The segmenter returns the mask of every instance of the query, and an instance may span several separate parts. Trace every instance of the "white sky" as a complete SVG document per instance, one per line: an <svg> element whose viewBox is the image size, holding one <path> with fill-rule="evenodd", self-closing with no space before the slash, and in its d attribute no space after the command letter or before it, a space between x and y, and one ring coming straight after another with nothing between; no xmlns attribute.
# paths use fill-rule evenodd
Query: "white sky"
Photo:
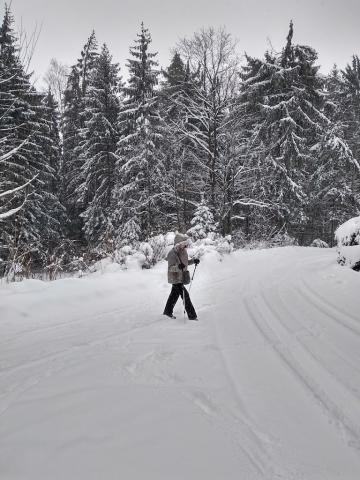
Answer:
<svg viewBox="0 0 360 480"><path fill-rule="evenodd" d="M330 70L331 66L336 62L342 69L351 59L352 54L360 52L360 29L358 25L360 16L360 0L92 0L12 0L12 9L18 27L22 24L28 33L34 31L36 24L43 25L32 63L39 86L42 77L53 57L66 64L70 65L75 62L92 29L95 29L99 44L107 43L114 58L120 65L125 76L125 65L129 50L139 30L141 21L149 28L153 39L153 49L159 52L158 59L162 67L168 66L171 49L180 37L191 36L194 31L207 26L223 26L239 40L239 53L246 52L252 55L262 55L269 46L269 41L277 51L284 45L290 19L294 21L294 42L310 45L318 51L320 64L324 73ZM1 8L5 4L0 0Z"/></svg>

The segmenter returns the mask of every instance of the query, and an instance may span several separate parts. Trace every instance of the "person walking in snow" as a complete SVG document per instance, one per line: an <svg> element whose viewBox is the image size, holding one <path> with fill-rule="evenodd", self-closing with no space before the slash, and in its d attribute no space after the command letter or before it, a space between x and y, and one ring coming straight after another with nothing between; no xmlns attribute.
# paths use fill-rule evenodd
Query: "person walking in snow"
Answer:
<svg viewBox="0 0 360 480"><path fill-rule="evenodd" d="M196 258L191 260L188 259L187 250L189 238L188 236L180 233L176 233L174 241L174 246L167 255L168 267L168 283L172 284L172 288L164 310L164 314L171 318L177 318L173 316L173 309L180 295L183 299L185 309L188 316L189 320L197 320L197 316L188 292L185 287L184 284L190 283L190 276L187 267L192 264L199 265L200 260Z"/></svg>

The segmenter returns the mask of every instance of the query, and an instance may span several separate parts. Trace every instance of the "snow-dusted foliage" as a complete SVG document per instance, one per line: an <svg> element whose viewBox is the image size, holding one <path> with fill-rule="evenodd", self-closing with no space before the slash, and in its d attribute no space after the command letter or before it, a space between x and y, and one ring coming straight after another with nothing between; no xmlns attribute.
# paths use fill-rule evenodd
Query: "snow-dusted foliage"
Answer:
<svg viewBox="0 0 360 480"><path fill-rule="evenodd" d="M208 234L205 238L199 239L191 244L189 250L189 254L196 258L200 258L208 253L216 253L218 258L221 260L224 255L229 254L234 250L234 246L230 234L224 237L213 232Z"/></svg>
<svg viewBox="0 0 360 480"><path fill-rule="evenodd" d="M193 240L197 240L206 238L209 233L214 232L216 228L216 224L212 213L203 196L201 201L196 209L193 217L191 221L191 228L186 232Z"/></svg>
<svg viewBox="0 0 360 480"><path fill-rule="evenodd" d="M82 49L80 59L71 68L64 94L64 112L62 124L63 146L63 153L61 173L62 178L61 187L61 196L63 204L66 206L70 222L67 226L68 232L68 236L73 239L79 240L83 239L82 221L81 214L84 210L84 206L82 202L81 187L85 180L84 164L85 160L82 154L83 133L88 112L85 112L85 98L87 93L88 87L98 54L98 45L94 31L93 31Z"/></svg>
<svg viewBox="0 0 360 480"><path fill-rule="evenodd" d="M277 233L271 237L266 238L257 240L252 238L250 241L246 241L244 245L244 249L264 249L289 246L294 246L298 245L297 240L286 232Z"/></svg>
<svg viewBox="0 0 360 480"><path fill-rule="evenodd" d="M161 119L159 114L157 93L155 89L159 72L155 58L157 54L149 51L151 40L150 32L143 25L134 46L130 49L131 57L128 61L129 77L128 84L124 89L125 100L119 115L118 126L120 137L116 152L118 159L117 167L118 171L116 187L114 193L114 202L117 208L121 210L121 214L118 218L118 229L127 222L134 217L141 228L140 237L144 238L149 236L158 229L159 209L161 205L162 193L163 167L159 145L162 137L161 132Z"/></svg>
<svg viewBox="0 0 360 480"><path fill-rule="evenodd" d="M59 201L57 188L60 157L59 140L57 128L56 105L49 96L37 92L31 83L31 76L27 72L21 60L19 43L14 32L13 20L9 7L6 6L3 22L0 28L0 156L2 160L0 164L0 193L12 192L12 195L2 195L5 205L0 205L1 213L6 214L0 233L0 245L7 263L7 272L13 272L13 265L21 265L28 270L34 265L40 265L42 249L52 247L59 239L64 221L63 210ZM8 213L17 213L9 216Z"/></svg>
<svg viewBox="0 0 360 480"><path fill-rule="evenodd" d="M177 202L177 220L182 219L187 229L193 215L187 201L193 205L201 194L205 193L220 230L223 234L230 233L240 220L242 207L251 204L262 205L260 198L253 195L254 189L252 183L255 179L254 170L249 164L250 157L247 152L241 125L242 117L237 110L237 95L239 87L239 59L236 52L236 43L229 33L224 29L207 28L195 33L191 38L180 41L178 45L178 52L188 60L182 89L176 91L171 97L173 108L171 112L181 112L171 119L175 138L180 139L182 148L177 154L182 159L181 166L180 182L174 179L174 190Z"/></svg>
<svg viewBox="0 0 360 480"><path fill-rule="evenodd" d="M324 241L318 238L316 239L314 239L310 246L312 247L321 248L329 248L329 245Z"/></svg>
<svg viewBox="0 0 360 480"><path fill-rule="evenodd" d="M235 39L224 29L205 28L178 42L168 67L160 70L156 53L151 51L151 34L143 25L129 53L127 81L122 84L118 68L105 44L100 50L93 30L77 59L69 69L65 88L60 86L56 93L61 102L60 109L52 93L38 93L23 65L10 11L6 6L0 33L0 250L3 272L23 272L25 276L44 267L51 278L69 267L69 258L82 258L85 265L111 258L123 266L131 263L151 267L163 258L169 246L169 235L162 237L162 232L173 230L188 232L194 243L220 253L231 251L233 241L236 247L258 248L288 245L311 245L312 239L322 239L332 247L336 227L360 212L360 94L360 61L356 54L343 71L335 67L328 76L320 75L316 52L311 46L295 44L292 22L283 48L278 52L266 52L262 58L246 56L241 68Z"/></svg>
<svg viewBox="0 0 360 480"><path fill-rule="evenodd" d="M342 246L338 248L338 256L337 260L340 265L346 266L356 271L360 271L360 245L355 245L351 246Z"/></svg>
<svg viewBox="0 0 360 480"><path fill-rule="evenodd" d="M338 227L335 232L335 236L338 246L345 246L360 245L360 216L350 219Z"/></svg>
<svg viewBox="0 0 360 480"><path fill-rule="evenodd" d="M338 263L342 265L348 266L353 269L359 271L360 269L360 216L350 219L338 227L335 232L335 236L338 247Z"/></svg>
<svg viewBox="0 0 360 480"><path fill-rule="evenodd" d="M85 209L81 215L84 220L84 229L85 237L91 245L95 245L112 234L109 220L112 216L113 205L112 198L115 182L116 147L118 139L116 124L120 106L118 94L120 86L120 79L118 73L118 65L112 63L112 58L106 45L104 45L94 64L89 80L85 97L85 126L82 131L82 139L80 153L83 161L82 168L82 182L80 186L80 200Z"/></svg>
<svg viewBox="0 0 360 480"><path fill-rule="evenodd" d="M138 245L141 237L141 229L136 217L133 217L128 220L120 227L120 231L118 239L118 245L122 246L129 245L135 247Z"/></svg>
<svg viewBox="0 0 360 480"><path fill-rule="evenodd" d="M130 245L124 245L115 250L111 256L105 257L97 263L92 263L89 271L95 269L102 272L105 264L106 270L109 271L109 263L116 263L120 265L122 269L136 268L147 269L151 268L160 262L165 260L168 252L173 246L174 236L174 232L169 232L165 235L158 235L150 238L145 242L140 242ZM235 250L230 236L223 237L215 233L209 233L206 238L199 239L191 243L188 252L190 258L200 258L206 255L213 255L221 261L225 254L226 256Z"/></svg>
<svg viewBox="0 0 360 480"><path fill-rule="evenodd" d="M352 155L346 143L341 137L342 129L332 122L332 112L326 109L327 94L323 75L319 75L319 68L316 64L318 54L311 47L293 44L293 27L291 23L286 45L280 54L266 53L265 59L247 58L247 65L243 68L239 110L244 119L244 127L250 149L254 156L254 167L259 169L260 182L257 186L259 194L267 200L272 217L266 220L266 212L260 211L260 218L265 218L265 223L271 222L275 225L284 226L292 236L296 236L303 243L307 243L307 237L326 234L328 238L332 229L331 221L338 222L344 212L355 208L353 194L349 184L342 173L352 165ZM258 216L258 212L252 208L252 217Z"/></svg>

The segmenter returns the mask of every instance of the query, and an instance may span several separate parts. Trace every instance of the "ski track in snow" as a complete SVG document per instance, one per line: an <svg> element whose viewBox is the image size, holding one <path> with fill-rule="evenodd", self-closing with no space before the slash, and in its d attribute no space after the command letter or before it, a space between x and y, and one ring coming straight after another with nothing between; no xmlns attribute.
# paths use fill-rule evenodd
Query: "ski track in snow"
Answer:
<svg viewBox="0 0 360 480"><path fill-rule="evenodd" d="M247 302L247 309L255 324L268 343L277 353L284 363L293 373L329 416L330 421L346 434L350 446L360 449L360 428L355 428L356 423L349 419L341 408L337 406L331 398L322 388L313 377L309 371L304 369L300 362L296 359L293 353L295 351L302 356L308 354L308 361L312 359L316 362L312 365L320 368L324 366L315 355L309 354L308 349L304 347L302 343L297 341L297 345L294 345L294 336L291 341L281 340L284 336L284 332L280 333L285 327L278 322L278 317L275 311L265 298L263 294L261 299L257 301L257 307L262 302L263 307L262 312L268 311L269 314L266 321L259 309L250 308ZM270 327L270 324L277 325L277 329ZM323 376L325 372L321 372ZM330 372L332 376L334 372ZM359 414L356 418L360 418Z"/></svg>
<svg viewBox="0 0 360 480"><path fill-rule="evenodd" d="M18 319L5 334L1 343L0 384L0 419L7 420L2 434L5 441L21 434L22 426L11 412L33 405L33 399L57 402L78 395L95 395L101 383L129 390L139 388L176 396L176 409L187 412L198 430L211 435L214 446L208 445L210 462L223 472L223 478L255 480L357 480L360 475L360 322L356 314L356 301L348 295L349 304L339 301L344 293L337 291L337 274L341 275L343 287L360 281L352 272L335 266L335 252L311 249L286 248L236 254L221 264L204 261L192 288L192 296L200 318L199 322L184 322L180 303L181 314L174 322L156 313L163 307L168 291L165 286L158 291L156 284L166 273L159 268L149 273L152 282L143 302L139 302L129 287L118 307L111 293L104 293L103 303L96 303L96 313L91 313L91 304L85 313L67 307L67 321L59 315L47 325L46 318L38 322L30 313L24 325ZM50 452L51 459L70 448L75 451L82 445L94 445L98 450L112 440L112 434L99 432L80 434L66 441L66 446ZM173 479L202 480L194 458L187 471L178 465L179 472L153 475L151 479L164 480ZM32 447L20 442L18 464L9 466L9 480L23 480L21 456ZM302 430L289 437L285 417L295 413L304 416ZM63 474L67 480L116 479L117 473L99 477L89 473ZM230 473L210 449L225 444L220 458L229 458L238 468ZM56 390L56 385L68 377L80 380L78 389L64 387L64 393ZM280 391L286 413L281 424L274 417L281 419L281 407L275 412L267 410L267 404L275 406ZM43 467L34 456L34 480L48 480L48 476L35 471ZM310 447L302 452L298 447L309 432ZM203 480L219 479L219 474L210 469ZM316 442L323 442L319 459L316 454ZM134 286L144 272L128 273L134 276ZM135 389L129 407L139 401ZM22 302L13 292L7 301ZM0 438L0 473L5 464L1 457L2 443ZM141 470L140 462L138 479L142 478L147 470ZM139 456L147 457L139 443ZM162 449L172 440L164 438ZM41 432L41 422L32 426ZM296 417L287 419L297 425ZM92 370L93 382L87 374ZM139 432L148 430L140 425ZM316 417L320 427L313 424ZM216 268L216 281L212 276Z"/></svg>
<svg viewBox="0 0 360 480"><path fill-rule="evenodd" d="M315 292L308 284L303 278L300 286L302 294L308 302L312 303L314 307L333 321L339 324L343 327L349 330L354 334L360 336L360 324L358 320L352 315L346 312L342 309L337 307L328 300L323 298L320 294Z"/></svg>
<svg viewBox="0 0 360 480"><path fill-rule="evenodd" d="M335 371L338 366L343 367L345 370L350 368L359 375L359 380L355 385L360 385L360 370L359 365L344 355L335 344L327 339L324 332L319 333L305 324L294 315L283 300L280 292L276 292L277 296L277 301L276 305L281 305L281 309L274 307L265 292L263 296L263 300L269 310L271 310L283 328L285 328L288 334L293 336L294 340L300 344L302 348L306 350L308 354L312 356L314 360L340 383L360 401L360 392L354 385L353 381L349 382L342 374ZM296 329L292 331L287 322L287 318L293 316L294 321L298 321ZM313 342L317 342L317 345L308 345L309 338ZM299 296L303 302L303 295L299 293ZM317 348L319 343L321 344L321 349ZM329 362L330 357L332 361L331 366ZM298 293L293 292L295 296ZM284 315L287 311L287 316Z"/></svg>

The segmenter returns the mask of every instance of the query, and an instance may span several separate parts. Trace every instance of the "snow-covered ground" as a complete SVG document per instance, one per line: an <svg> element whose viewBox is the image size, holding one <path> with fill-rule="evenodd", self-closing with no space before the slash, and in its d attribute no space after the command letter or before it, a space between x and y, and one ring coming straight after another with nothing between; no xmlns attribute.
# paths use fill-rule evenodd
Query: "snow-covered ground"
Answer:
<svg viewBox="0 0 360 480"><path fill-rule="evenodd" d="M212 255L205 257L198 268L191 293L200 322L184 322L180 302L176 308L177 320L171 320L161 315L168 292L165 262L150 270L111 271L81 279L65 279L50 283L31 281L0 287L0 480L259 480L359 480L360 473L360 274L336 264L335 249L289 247L269 250L232 253L220 262Z"/></svg>

